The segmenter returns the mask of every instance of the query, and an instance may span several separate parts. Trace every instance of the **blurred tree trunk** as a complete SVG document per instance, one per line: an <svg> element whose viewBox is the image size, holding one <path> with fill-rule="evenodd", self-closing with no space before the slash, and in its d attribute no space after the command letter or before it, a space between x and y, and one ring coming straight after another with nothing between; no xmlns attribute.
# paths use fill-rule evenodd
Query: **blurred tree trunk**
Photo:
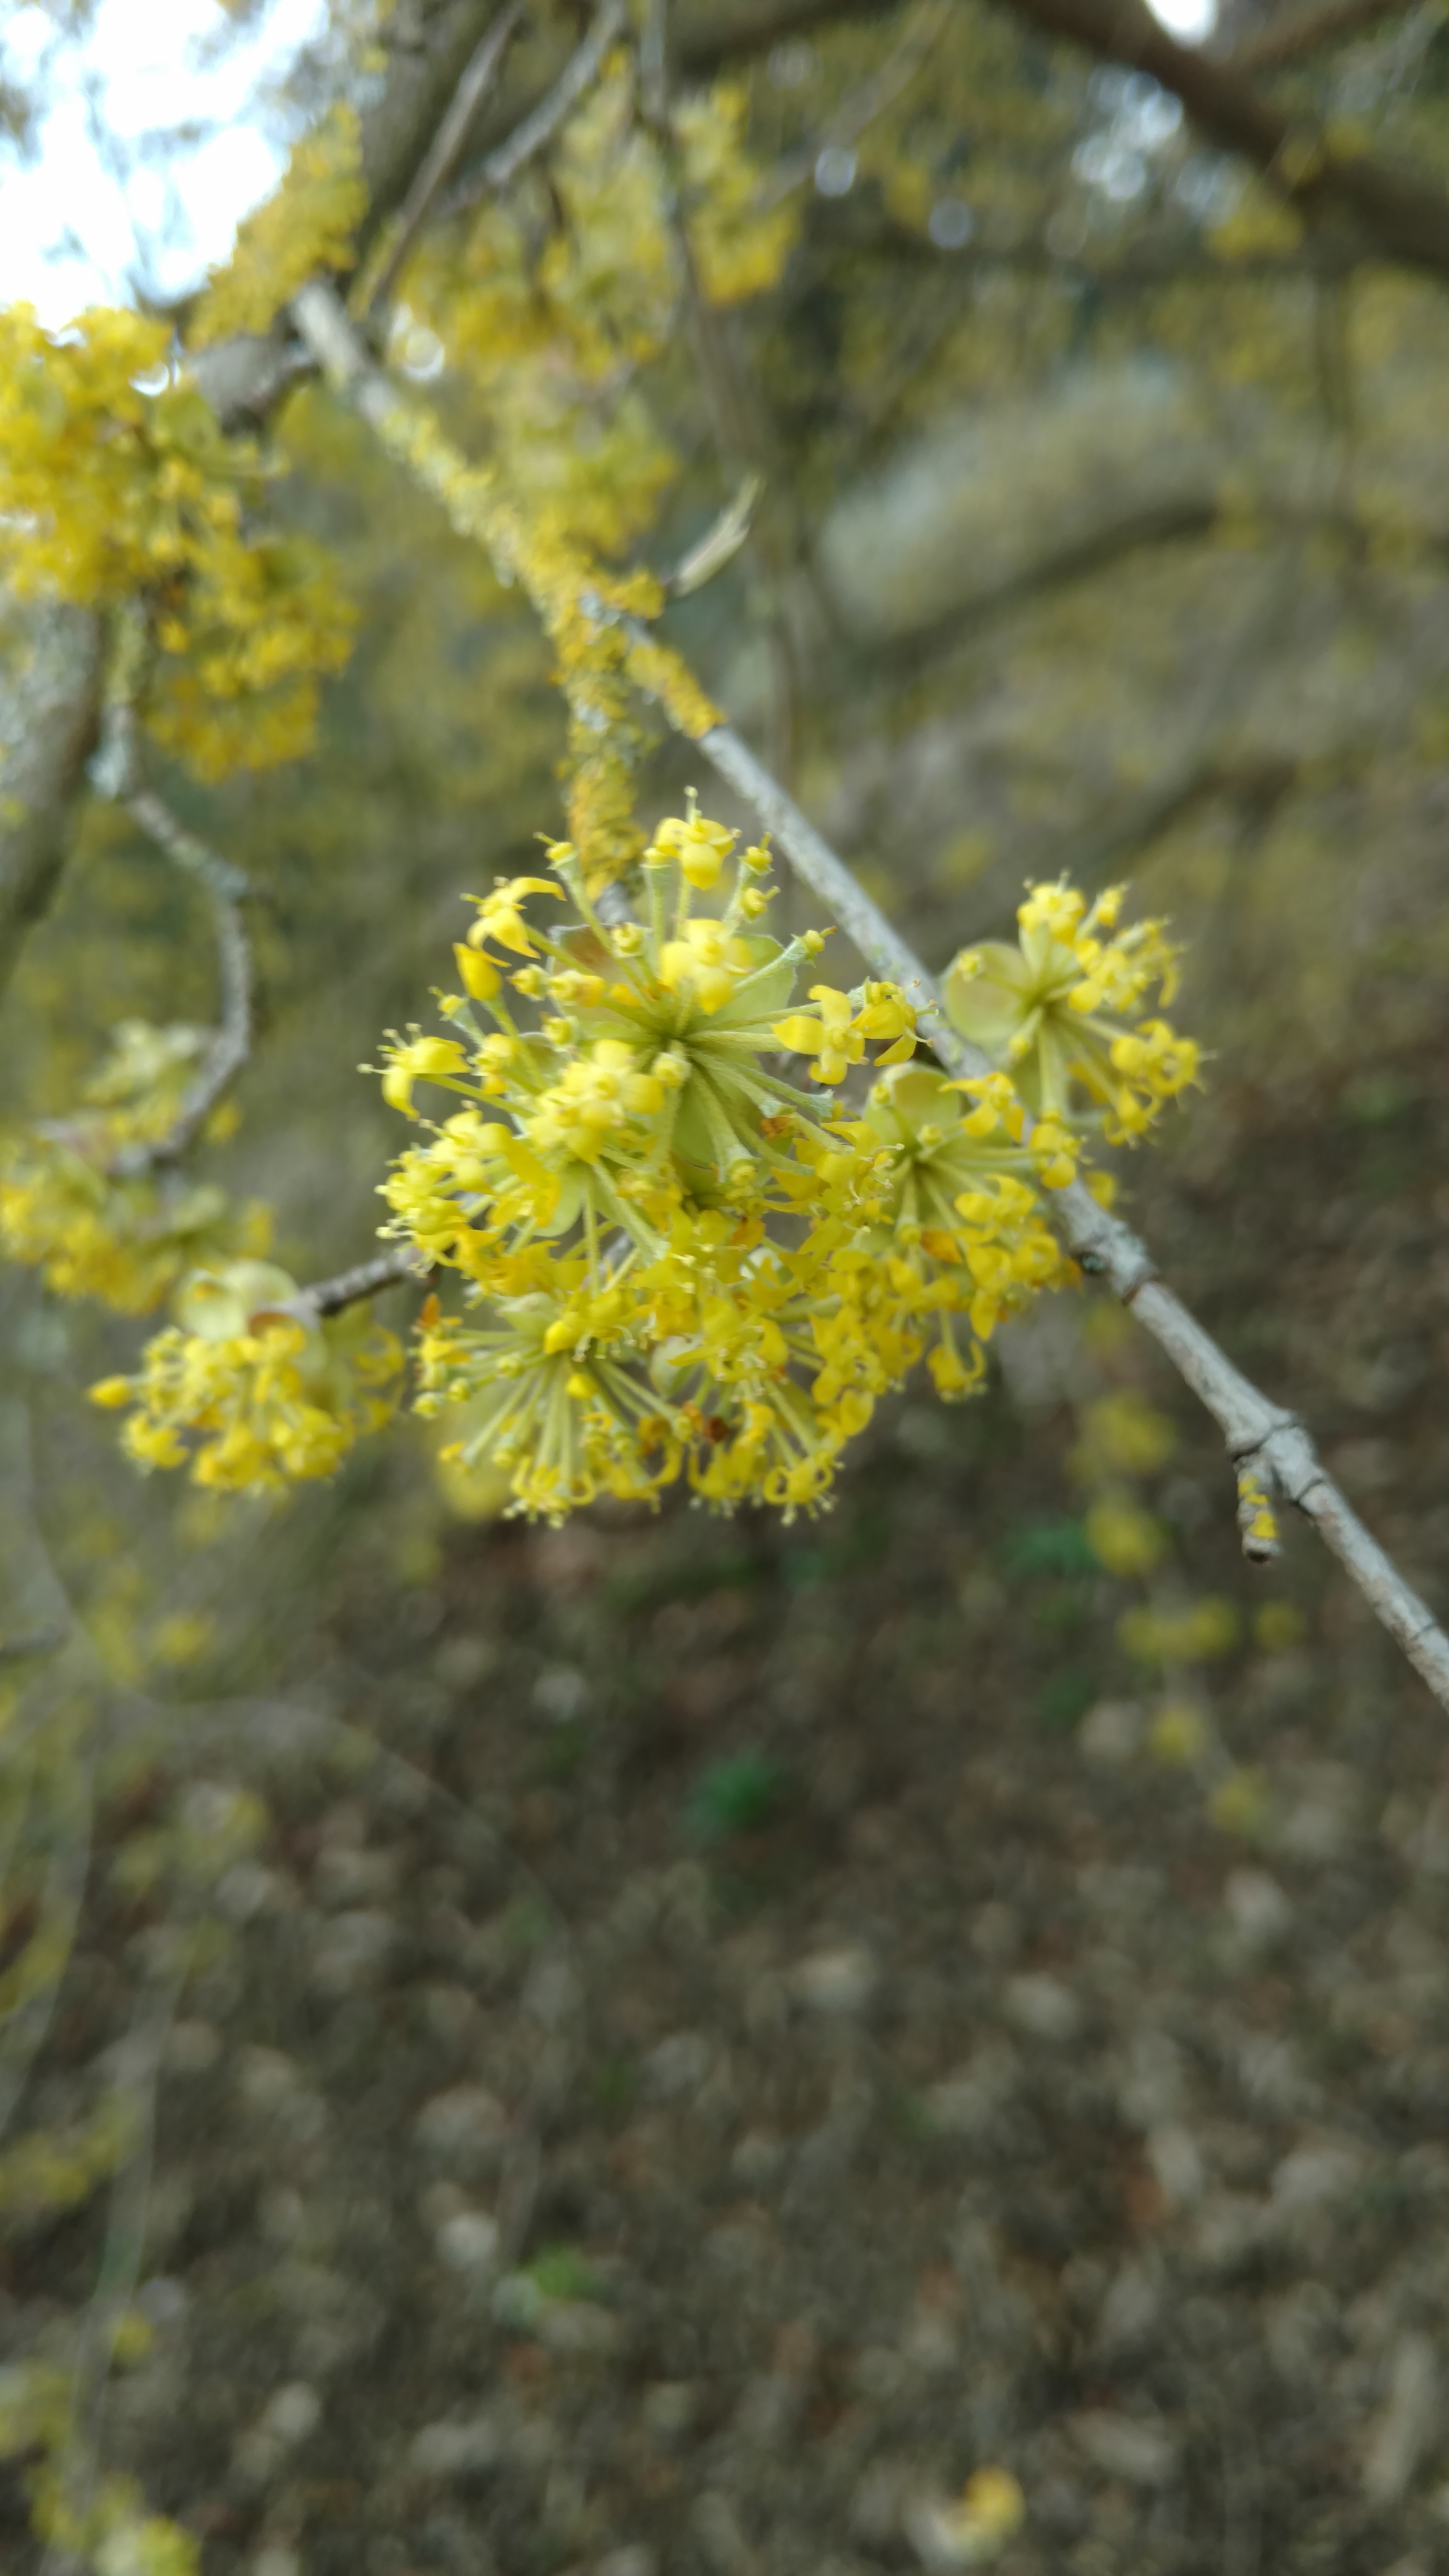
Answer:
<svg viewBox="0 0 1449 2576"><path fill-rule="evenodd" d="M99 621L87 612L49 601L8 610L7 654L0 668L0 991L16 966L26 933L50 905L69 849L78 803L85 790L87 762L97 741L102 679L102 642Z"/></svg>

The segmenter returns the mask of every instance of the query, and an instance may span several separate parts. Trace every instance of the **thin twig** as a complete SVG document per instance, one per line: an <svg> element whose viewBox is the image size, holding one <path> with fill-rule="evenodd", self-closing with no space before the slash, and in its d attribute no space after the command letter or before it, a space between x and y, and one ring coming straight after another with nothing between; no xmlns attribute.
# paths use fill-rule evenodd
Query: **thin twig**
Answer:
<svg viewBox="0 0 1449 2576"><path fill-rule="evenodd" d="M726 475L752 478L762 492L770 483L758 400L740 365L724 318L711 303L701 277L688 220L683 161L670 95L667 0L651 0L638 56L640 117L652 134L661 165L663 210L679 267L684 304L717 456ZM772 769L787 780L793 775L800 686L796 641L786 609L780 554L767 513L754 526L746 519L744 543L752 574L748 597L762 635L769 670L768 741Z"/></svg>
<svg viewBox="0 0 1449 2576"><path fill-rule="evenodd" d="M761 191L760 204L773 208L811 179L823 150L847 148L901 95L925 63L952 15L952 0L925 0L880 68L836 109L811 142L782 162Z"/></svg>
<svg viewBox="0 0 1449 2576"><path fill-rule="evenodd" d="M300 1290L295 1299L287 1301L293 1308L319 1318L330 1317L395 1285L410 1281L417 1285L428 1276L431 1266L409 1247L400 1247Z"/></svg>
<svg viewBox="0 0 1449 2576"><path fill-rule="evenodd" d="M1312 10L1294 11L1233 47L1222 59L1235 71L1258 73L1296 64L1338 43L1355 38L1385 18L1404 15L1410 0L1326 0L1326 5Z"/></svg>
<svg viewBox="0 0 1449 2576"><path fill-rule="evenodd" d="M960 282L1008 276L1039 280L1096 299L1148 295L1184 284L1222 290L1246 284L1353 274L1367 258L1363 245L1344 233L1310 232L1291 250L1245 250L1228 261L1190 235L1142 243L1098 262L1053 248L1042 235L1025 234L1011 241L943 246L926 232L862 202L852 193L843 199L813 195L808 209L812 248L856 262L869 259L950 270Z"/></svg>
<svg viewBox="0 0 1449 2576"><path fill-rule="evenodd" d="M358 310L361 321L386 304L466 144L470 125L493 83L524 16L523 0L510 0L479 43L395 221L395 229L385 257L375 277L368 284Z"/></svg>
<svg viewBox="0 0 1449 2576"><path fill-rule="evenodd" d="M763 478L755 471L746 472L733 498L726 503L700 539L688 549L662 583L671 598L689 597L712 581L733 559L748 538L754 512L764 487Z"/></svg>
<svg viewBox="0 0 1449 2576"><path fill-rule="evenodd" d="M164 1135L124 1148L108 1166L115 1178L131 1177L181 1157L251 1055L253 986L251 951L239 907L249 880L192 833L142 777L134 705L120 694L106 708L100 749L90 768L97 791L120 804L174 866L200 883L212 905L217 945L220 994L220 1024L204 1065L188 1088Z"/></svg>
<svg viewBox="0 0 1449 2576"><path fill-rule="evenodd" d="M1449 1640L1329 1478L1296 1416L1271 1402L1248 1381L1179 1300L1157 1277L1150 1254L1130 1229L1102 1209L1082 1182L1051 1194L1051 1208L1066 1247L1089 1274L1102 1278L1143 1323L1217 1422L1235 1466L1253 1464L1314 1523L1440 1702L1449 1709ZM989 1059L956 1032L943 1015L938 990L914 954L810 823L729 726L718 726L700 738L699 747L717 771L760 814L801 879L825 902L867 962L902 985L919 1007L921 1032L949 1071L977 1077L994 1069Z"/></svg>
<svg viewBox="0 0 1449 2576"><path fill-rule="evenodd" d="M1249 1465L1308 1515L1439 1701L1449 1710L1449 1639L1328 1477L1298 1419L1252 1386L1172 1292L1161 1283L1147 1247L1079 1181L1050 1193L1050 1211L1061 1240L1085 1272L1103 1281L1138 1317L1218 1423L1235 1467ZM790 862L874 970L900 985L917 1010L919 1032L952 1074L979 1078L997 1070L991 1059L961 1036L946 1018L939 989L919 959L784 789L731 727L720 723L691 738L721 778L751 806ZM314 282L293 304L294 315L333 383L371 423L384 429L405 400L371 361L331 289ZM619 614L586 594L579 605L602 622ZM653 641L649 628L620 617L637 643Z"/></svg>
<svg viewBox="0 0 1449 2576"><path fill-rule="evenodd" d="M549 92L502 143L457 182L434 209L445 220L506 187L525 163L550 141L597 73L611 44L623 33L628 21L625 0L602 0L589 30Z"/></svg>
<svg viewBox="0 0 1449 2576"><path fill-rule="evenodd" d="M1381 259L1444 278L1449 275L1449 192L1370 152L1340 147L1252 84L1238 69L1175 39L1142 0L1006 0L1013 15L1047 37L1077 43L1094 57L1147 73L1180 101L1199 133L1216 146L1243 156L1306 224L1351 225L1350 237Z"/></svg>

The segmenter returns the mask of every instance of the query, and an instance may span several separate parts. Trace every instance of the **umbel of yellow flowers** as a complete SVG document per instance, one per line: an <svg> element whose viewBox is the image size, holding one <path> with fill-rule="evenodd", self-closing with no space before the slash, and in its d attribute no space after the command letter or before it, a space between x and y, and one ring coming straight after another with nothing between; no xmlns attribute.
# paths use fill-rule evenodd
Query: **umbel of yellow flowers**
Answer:
<svg viewBox="0 0 1449 2576"><path fill-rule="evenodd" d="M0 1141L0 1255L41 1268L54 1295L97 1298L120 1312L139 1314L158 1308L186 1274L228 1252L260 1251L261 1210L231 1212L220 1188L146 1168L146 1156L171 1127L209 1042L209 1032L182 1023L161 1027L126 1019L114 1030L110 1047L67 1119ZM231 1103L223 1103L208 1123L207 1135L228 1132L232 1122ZM135 1156L139 1167L126 1177L127 1158Z"/></svg>
<svg viewBox="0 0 1449 2576"><path fill-rule="evenodd" d="M146 733L205 780L294 758L311 744L320 679L347 662L355 619L320 547L266 527L257 508L271 469L253 444L225 436L201 392L171 373L171 326L124 310L91 309L58 334L44 329L32 308L19 304L0 311L0 566L17 595L54 596L106 613L139 598L149 603L154 647L139 690L138 713Z"/></svg>
<svg viewBox="0 0 1449 2576"><path fill-rule="evenodd" d="M952 1012L1002 1069L961 1081L916 1058L915 1012L895 985L802 983L825 945L815 930L782 942L767 931L770 855L696 811L689 814L662 822L643 857L637 918L604 918L570 844L548 844L550 875L498 881L455 951L457 990L436 996L446 1030L389 1035L380 1069L385 1097L417 1130L383 1184L387 1235L413 1246L459 1301L428 1297L417 1332L415 1409L428 1416L461 1406L467 1434L447 1454L464 1467L504 1471L514 1510L555 1520L602 1494L650 1500L679 1479L716 1508L761 1500L791 1515L827 1501L842 1449L923 1357L946 1399L976 1389L998 1319L1076 1274L1046 1223L1044 1195L1073 1179L1090 1129L1133 1138L1196 1075L1196 1049L1142 1011L1175 962L1158 923L1115 934L1118 894L1092 907L1064 885L1036 890L1021 909L1021 946L966 952L947 983ZM237 1265L183 1291L181 1322L152 1345L139 1379L107 1381L98 1400L136 1404L126 1442L143 1464L177 1465L200 1434L196 1472L210 1484L267 1486L328 1471L356 1435L386 1414L396 1346L302 1326L273 1285L252 1301ZM811 1089L778 1068L803 1057Z"/></svg>
<svg viewBox="0 0 1449 2576"><path fill-rule="evenodd" d="M1044 1219L1041 1192L1074 1177L1081 1104L1063 1084L1027 1139L1023 1101L1006 1072L963 1083L916 1062L912 1007L891 984L796 989L823 945L813 931L783 943L766 931L769 856L694 810L661 825L645 855L639 919L604 923L568 844L551 845L552 876L500 882L456 953L460 992L440 998L451 1032L390 1038L382 1080L391 1104L417 1120L417 1089L451 1092L461 1104L403 1153L384 1187L391 1227L463 1286L461 1314L430 1300L420 1331L421 1411L467 1403L466 1463L506 1468L517 1509L555 1518L601 1493L647 1498L682 1476L707 1503L766 1502L792 1513L826 1499L843 1446L923 1355L943 1396L964 1395L982 1381L985 1344L1000 1316L1071 1272ZM1088 1094L1101 1048L1134 1034L1129 1021L1103 1035L1102 1010L1128 1012L1171 961L1159 932L1103 944L1103 912L1053 888L1058 947L1075 958ZM1117 1081L1124 1098L1167 1097L1192 1075L1190 1048L1167 1060L1159 1045ZM870 1048L881 1049L863 1102L835 1096ZM1041 1017L1029 983L1006 1043ZM774 1068L790 1055L809 1059L810 1091ZM972 998L991 970L987 959L956 980Z"/></svg>
<svg viewBox="0 0 1449 2576"><path fill-rule="evenodd" d="M91 1389L93 1402L131 1409L122 1434L124 1448L142 1468L191 1465L195 1482L218 1491L277 1492L296 1482L331 1475L359 1437L382 1426L396 1409L395 1385L404 1361L395 1337L372 1325L363 1307L326 1322L308 1315L290 1274L268 1261L243 1259L191 1275L176 1299L177 1321L148 1344L140 1376L105 1379Z"/></svg>

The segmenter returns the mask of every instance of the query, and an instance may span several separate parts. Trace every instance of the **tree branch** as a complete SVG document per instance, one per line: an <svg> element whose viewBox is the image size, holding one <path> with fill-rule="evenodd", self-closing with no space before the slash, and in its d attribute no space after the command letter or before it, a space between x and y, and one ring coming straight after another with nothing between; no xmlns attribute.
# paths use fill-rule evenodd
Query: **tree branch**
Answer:
<svg viewBox="0 0 1449 2576"><path fill-rule="evenodd" d="M252 1034L253 975L250 949L239 905L248 889L246 878L187 829L141 775L134 710L128 699L119 699L106 709L102 746L91 768L97 790L120 804L173 865L202 885L212 906L217 944L220 996L220 1025L205 1063L185 1093L170 1126L161 1137L125 1148L109 1166L115 1177L129 1177L181 1157L249 1058Z"/></svg>
<svg viewBox="0 0 1449 2576"><path fill-rule="evenodd" d="M497 0L411 0L385 12L376 37L386 59L381 73L369 81L369 100L361 112L361 156L368 202L355 245L355 264L360 269L389 218L402 207L434 143L468 67L497 18ZM229 433L261 427L300 374L311 373L311 360L297 348L283 316L268 335L238 334L188 356L188 373ZM176 309L183 328L194 298Z"/></svg>
<svg viewBox="0 0 1449 2576"><path fill-rule="evenodd" d="M641 118L654 136L664 176L664 210L682 280L683 301L717 458L727 477L753 480L766 507L752 511L743 543L750 574L747 597L764 646L769 672L768 702L769 748L772 770L788 780L794 771L800 686L797 649L785 597L785 551L804 554L795 531L777 531L770 448L756 391L741 367L726 317L712 305L701 281L684 200L684 170L673 116L665 0L656 0L639 53Z"/></svg>
<svg viewBox="0 0 1449 2576"><path fill-rule="evenodd" d="M904 31L884 63L842 103L812 140L778 167L762 192L765 205L775 205L810 180L822 149L848 147L890 106L921 70L948 23L952 0L925 0L908 21Z"/></svg>
<svg viewBox="0 0 1449 2576"><path fill-rule="evenodd" d="M907 685L998 619L1111 568L1132 555L1163 545L1204 541L1221 528L1242 524L1242 513L1211 489L1145 502L1062 541L1057 548L1003 575L921 624L869 634L845 628L842 638L847 656L860 667L882 666L893 680ZM1269 494L1255 496L1249 515L1267 537L1308 540L1330 538L1339 541L1355 562L1371 561L1375 531L1370 517L1336 503L1313 508ZM1424 560L1449 560L1449 531L1420 525L1404 529Z"/></svg>
<svg viewBox="0 0 1449 2576"><path fill-rule="evenodd" d="M694 85L707 85L735 64L772 52L779 44L829 33L833 28L895 13L896 0L784 0L783 6L732 8L722 18L681 24L675 49L675 69L681 80Z"/></svg>
<svg viewBox="0 0 1449 2576"><path fill-rule="evenodd" d="M674 77L685 87L707 86L734 66L771 51L780 43L829 33L834 27L894 15L899 0L783 0L783 6L734 8L720 15L686 16L677 26L672 47ZM485 159L491 159L513 133L522 129L553 95L556 83L538 91L485 141ZM461 184L466 185L474 173L469 170Z"/></svg>
<svg viewBox="0 0 1449 2576"><path fill-rule="evenodd" d="M386 304L466 144L469 129L498 72L523 19L523 0L511 0L480 41L401 207L385 259L370 284L358 318L365 320L374 310Z"/></svg>
<svg viewBox="0 0 1449 2576"><path fill-rule="evenodd" d="M1239 284L1347 276L1367 256L1361 245L1337 236L1312 235L1292 250L1253 250L1225 258L1190 233L1137 243L1125 251L1096 262L1054 250L1042 236L1025 235L1015 240L941 247L926 234L888 215L854 189L848 197L832 199L813 193L807 209L810 242L824 253L854 260L866 258L934 268L958 281L1009 275L1040 279L1085 299L1115 300L1188 284L1221 289Z"/></svg>
<svg viewBox="0 0 1449 2576"><path fill-rule="evenodd" d="M0 679L0 993L17 965L27 932L44 916L58 886L86 782L86 766L98 738L103 677L103 646L99 621L89 613L55 602L31 609L13 646L13 658Z"/></svg>
<svg viewBox="0 0 1449 2576"><path fill-rule="evenodd" d="M1294 1415L1270 1402L1237 1368L1171 1290L1158 1279L1149 1252L1130 1230L1098 1205L1083 1182L1051 1194L1051 1210L1065 1246L1089 1274L1103 1279L1144 1325L1218 1424L1234 1468L1252 1467L1308 1516L1442 1705L1449 1710L1449 1638L1364 1526L1318 1460L1310 1439ZM942 1062L956 1075L978 1076L993 1070L990 1060L958 1035L943 1014L937 989L919 961L805 817L731 729L721 725L700 738L699 747L720 775L760 815L800 877L830 909L869 965L902 985L921 1007L921 1031Z"/></svg>
<svg viewBox="0 0 1449 2576"><path fill-rule="evenodd" d="M1307 1513L1439 1701L1449 1711L1449 1638L1357 1518L1322 1466L1296 1417L1261 1395L1157 1276L1155 1263L1145 1245L1079 1181L1050 1193L1050 1213L1064 1246L1089 1275L1100 1278L1135 1312L1218 1423L1235 1467L1249 1466ZM961 1036L946 1018L938 988L918 958L808 819L732 728L718 723L690 737L718 774L755 812L804 884L809 886L875 972L899 984L917 1009L919 1033L950 1072L976 1079L996 1071L993 1061ZM379 430L408 405L369 357L332 289L315 281L293 306L300 326L336 388ZM653 643L650 630L585 593L577 603L586 615L617 619L638 643Z"/></svg>
<svg viewBox="0 0 1449 2576"><path fill-rule="evenodd" d="M1245 157L1285 201L1310 222L1347 222L1363 247L1383 258L1440 278L1449 277L1449 194L1367 154L1337 154L1322 133L1261 95L1238 70L1179 43L1150 14L1143 0L1007 0L1014 13L1049 37L1077 43L1099 58L1143 71L1178 98L1200 132L1222 148Z"/></svg>
<svg viewBox="0 0 1449 2576"><path fill-rule="evenodd" d="M1314 10L1293 10L1232 48L1224 59L1233 70L1245 73L1272 71L1291 66L1365 32L1387 18L1404 15L1411 0L1326 0L1326 5Z"/></svg>
<svg viewBox="0 0 1449 2576"><path fill-rule="evenodd" d="M464 174L436 210L445 219L502 190L528 161L550 141L596 75L610 47L627 26L626 0L601 0L590 28L552 87L485 158Z"/></svg>
<svg viewBox="0 0 1449 2576"><path fill-rule="evenodd" d="M403 204L426 161L476 50L498 19L498 0L414 0L384 12L376 37L388 57L374 105L364 112L362 123L362 173L368 192L368 205L355 248L359 267L387 221Z"/></svg>
<svg viewBox="0 0 1449 2576"><path fill-rule="evenodd" d="M430 1276L430 1266L410 1248L402 1248L374 1257L328 1279L303 1287L291 1304L321 1319L333 1315L407 1280L417 1284Z"/></svg>

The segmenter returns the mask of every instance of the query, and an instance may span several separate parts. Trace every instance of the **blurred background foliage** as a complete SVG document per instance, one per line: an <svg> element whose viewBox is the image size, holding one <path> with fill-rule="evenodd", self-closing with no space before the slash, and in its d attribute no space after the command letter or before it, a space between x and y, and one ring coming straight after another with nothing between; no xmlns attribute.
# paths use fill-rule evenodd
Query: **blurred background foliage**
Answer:
<svg viewBox="0 0 1449 2576"><path fill-rule="evenodd" d="M1234 1349L1358 1446L1366 1491L1394 1492L1379 1449L1430 1376L1434 1312L1403 1322L1391 1251L1443 1226L1428 1142L1449 965L1442 854L1449 811L1449 310L1443 280L1376 259L1346 228L1306 223L1245 164L1203 139L1166 88L974 0L853 9L799 4L774 13L690 12L670 27L673 181L697 218L692 286L645 168L658 149L623 33L573 115L506 191L436 223L404 277L391 346L463 445L605 554L667 574L751 475L763 486L746 547L668 622L694 667L933 965L1008 922L1025 878L1130 879L1188 942L1183 1020L1213 1052L1208 1087L1128 1195L1210 1287ZM356 1720L359 1779L378 1741L443 1794L442 1704L496 1656L475 1604L506 1614L515 1559L486 1492L438 1476L431 1427L403 1422L321 1490L255 1506L132 1475L81 1390L134 1358L136 1325L52 1298L19 1268L5 1273L0 1671L8 1864L0 2096L18 2138L0 2195L26 2215L12 2307L89 2405L86 2279L123 2307L145 2266L125 2209L170 2014L219 2019L283 1832L237 1745L270 1699ZM775 1653L811 1660L809 1601L825 1582L847 1628L862 1564L893 1562L929 1503L951 1577L896 1684L937 1708L958 1633L1001 1636L990 1724L1086 1733L1099 1758L1183 1768L1214 1831L1272 1845L1275 1788L1234 1719L1242 1676L1303 1672L1324 1578L1295 1557L1269 1602L1206 1526L1231 1517L1197 1426L1083 1301L1059 1299L970 1424L908 1404L883 1418L838 1521L794 1533L604 1513L585 1540L587 1612L564 1550L528 1617L542 1771L517 1799L562 1797L608 1699L643 1780L670 1775L678 1850L707 1855L724 1907L773 1902L773 1851L790 1885L811 1794L799 1749L687 1690L721 1663L687 1604L780 1588ZM359 624L306 759L206 786L169 772L174 808L250 876L261 1012L235 1130L199 1155L206 1176L275 1208L277 1256L314 1278L367 1254L396 1127L357 1068L422 1002L464 918L459 897L533 861L535 834L558 829L563 717L536 622L328 395L303 383L270 422L275 517L328 549ZM89 799L53 906L25 942L0 1013L0 1092L7 1124L65 1113L117 1023L209 1019L214 961L203 903L115 807ZM1447 166L1449 40L1437 5L1357 12L1333 41L1294 43L1298 21L1240 0L1207 39L1295 117L1405 169ZM542 4L531 12L469 151L485 157L570 55L580 24ZM344 8L293 74L288 115L369 101L377 34ZM104 2013L51 2064L56 2005L90 1906L123 1931ZM592 2298L543 2241L499 2323ZM707 783L662 739L639 772L646 823ZM1447 1541L1431 1510L1383 1507L1432 1598ZM1295 1309L1323 1213L1339 1309ZM249 2504L215 2524L216 2566L241 2565L258 2527ZM520 1954L553 1940L547 1903L511 1892ZM625 2118L631 2080L605 2055L594 2070L605 2127ZM17 151L37 109L20 82L0 102ZM564 2517L540 2564L584 2563ZM488 1798L485 1726L461 1788ZM108 2175L112 2210L65 2234ZM687 1752L648 1713L671 1694ZM173 2461L167 2509L195 2503Z"/></svg>

